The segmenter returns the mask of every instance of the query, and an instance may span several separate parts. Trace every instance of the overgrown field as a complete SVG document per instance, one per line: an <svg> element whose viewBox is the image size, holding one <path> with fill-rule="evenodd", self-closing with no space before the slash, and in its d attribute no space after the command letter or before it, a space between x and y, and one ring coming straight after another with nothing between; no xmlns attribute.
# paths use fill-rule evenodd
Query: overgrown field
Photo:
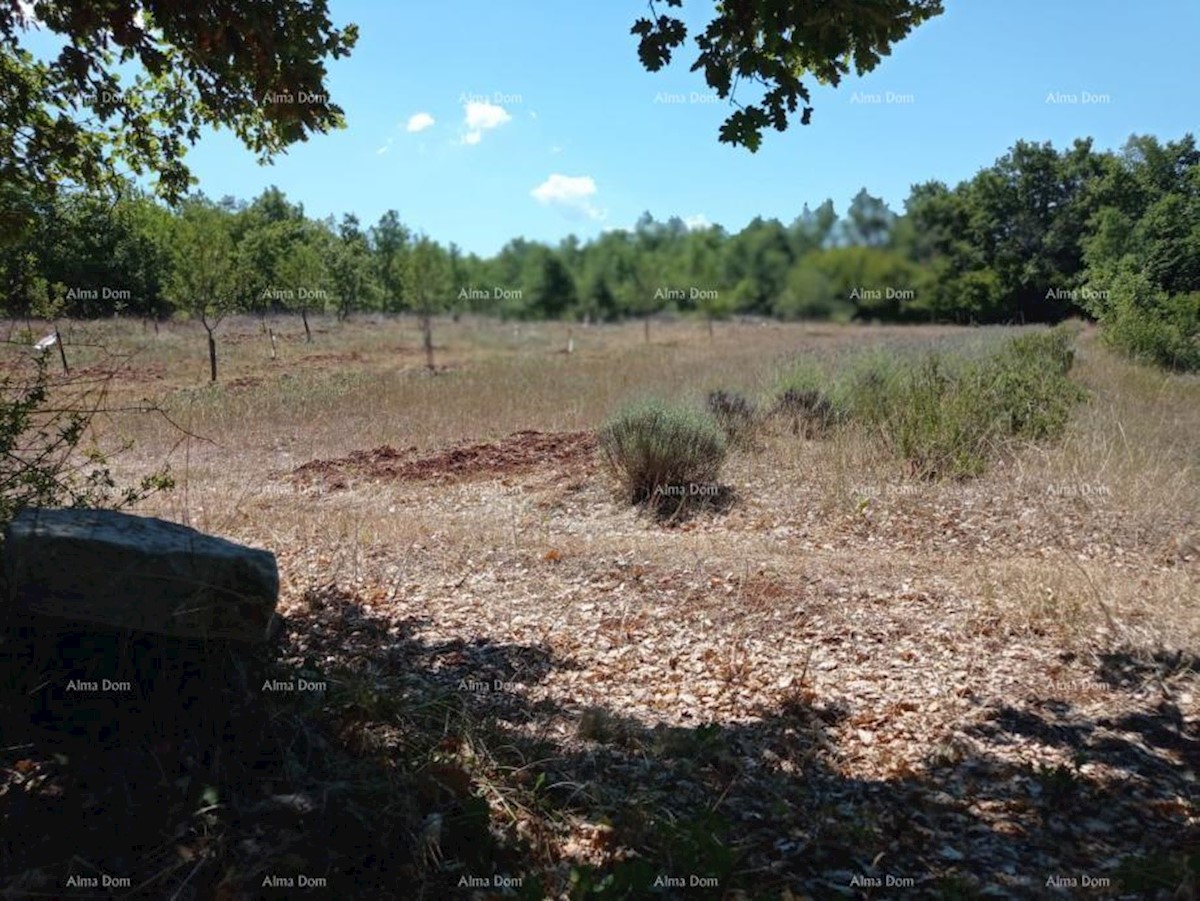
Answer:
<svg viewBox="0 0 1200 901"><path fill-rule="evenodd" d="M221 380L209 386L202 332L189 324L75 323L65 348L73 372L99 378L116 367L96 438L107 447L133 442L116 467L128 479L169 463L178 487L136 508L277 553L287 627L265 673L308 690L243 693L223 738L210 727L215 706L183 696L207 690L168 663L143 669L146 692L180 701L160 716L210 728L161 732L151 741L146 711L72 749L6 716L0 752L0 886L44 893L86 865L131 874L135 897L260 898L273 877L324 879L314 891L341 898L724 898L1146 896L1196 892L1200 611L1200 379L1134 366L1106 349L1091 330L718 323L712 338L697 324L620 325L510 324L470 319L435 323L437 374L428 373L415 320L320 321L309 344L298 321L231 320L220 328ZM16 347L4 350L10 373L25 365ZM273 361L265 326L282 336Z"/></svg>

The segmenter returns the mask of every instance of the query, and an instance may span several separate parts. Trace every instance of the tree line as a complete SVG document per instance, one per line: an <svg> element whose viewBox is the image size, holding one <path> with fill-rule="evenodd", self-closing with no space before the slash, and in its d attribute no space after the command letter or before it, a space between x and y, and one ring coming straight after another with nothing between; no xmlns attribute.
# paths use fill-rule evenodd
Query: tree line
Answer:
<svg viewBox="0 0 1200 901"><path fill-rule="evenodd" d="M840 216L830 199L788 222L758 217L736 232L643 214L632 229L609 230L587 243L572 235L553 246L516 237L488 259L442 245L404 222L394 209L368 227L352 214L316 220L274 186L250 202L191 195L172 208L129 187L114 198L61 191L39 203L29 198L32 225L19 240L0 247L0 283L9 316L187 315L212 328L226 313L296 312L307 326L309 313L408 312L423 317L470 312L505 317L609 321L668 312L717 320L737 315L816 319L978 323L1051 322L1078 314L1104 320L1112 339L1133 353L1182 369L1196 366L1200 301L1200 154L1190 133L1176 142L1135 135L1117 152L1097 151L1089 138L1058 151L1049 143L1019 142L990 166L952 188L939 180L915 184L899 214L863 188Z"/></svg>

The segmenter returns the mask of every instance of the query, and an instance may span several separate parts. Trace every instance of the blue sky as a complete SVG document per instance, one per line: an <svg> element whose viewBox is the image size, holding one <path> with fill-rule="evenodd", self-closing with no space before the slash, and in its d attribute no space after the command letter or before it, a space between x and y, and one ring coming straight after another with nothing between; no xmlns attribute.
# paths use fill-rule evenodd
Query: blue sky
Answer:
<svg viewBox="0 0 1200 901"><path fill-rule="evenodd" d="M1131 133L1152 133L1169 140L1195 130L1200 61L1192 46L1200 28L1200 4L1194 0L1061 0L948 0L946 14L919 28L872 72L833 89L811 85L815 109L811 126L767 133L758 154L717 143L717 130L731 108L710 98L701 74L687 71L694 54L686 49L665 71L651 75L640 66L630 25L647 10L645 2L517 0L467 0L430 4L391 4L373 0L330 0L334 22L359 24L360 42L351 57L331 63L330 92L346 113L349 128L296 146L271 166L263 167L227 132L206 135L187 158L206 195L251 198L273 183L315 216L353 212L369 225L391 207L414 229L487 256L515 236L554 243L572 232L587 240L606 228L631 227L643 210L738 229L757 214L787 221L831 196L840 212L862 186L900 210L912 183L936 178L951 183L971 176L1021 138L1067 145L1076 137L1092 136L1101 148L1118 147ZM713 4L685 0L685 20L702 26Z"/></svg>

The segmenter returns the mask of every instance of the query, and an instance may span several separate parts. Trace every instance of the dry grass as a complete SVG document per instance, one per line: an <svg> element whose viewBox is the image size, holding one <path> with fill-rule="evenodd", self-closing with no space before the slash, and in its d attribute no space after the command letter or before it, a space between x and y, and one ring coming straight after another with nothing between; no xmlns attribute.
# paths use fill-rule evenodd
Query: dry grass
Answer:
<svg viewBox="0 0 1200 901"><path fill-rule="evenodd" d="M204 348L197 326L175 322L156 332L131 322L75 324L68 349L76 367L101 364L115 351L126 359L111 391L116 405L147 397L159 402L174 421L203 440L183 438L164 418L138 414L113 417L108 432L137 442L120 463L130 474L167 461L181 482L175 494L154 501L146 510L272 547L318 549L336 573L362 574L365 560L438 547L420 558L436 570L497 545L563 544L562 520L531 503L528 493L494 485L361 484L319 496L297 490L283 476L308 460L333 458L384 444L425 453L459 442L495 440L523 428L557 433L594 428L623 403L648 394L700 403L711 389L738 390L766 406L781 375L797 358L824 359L879 345L934 341L967 347L1003 337L997 329L851 327L734 323L718 326L714 342L692 322L655 324L647 347L640 325L580 327L559 323L438 322L436 329L440 375L424 374L417 323L404 318L319 322L313 344L305 344L297 322L269 320L280 340L279 360L270 360L263 325L253 319L231 319L221 326L222 381L205 385ZM968 485L915 486L866 436L842 429L823 441L796 440L781 423L769 424L725 468L739 499L720 540L695 549L679 533L650 534L599 485L573 492L594 545L643 555L696 556L721 569L721 558L767 560L778 554L773 532L804 522L814 544L845 548L844 524L868 531L939 528L932 521L986 504L990 516L1009 514L1032 539L992 545L981 584L979 561L958 552L964 546L917 539L911 564L979 588L985 606L1019 623L1042 622L1081 634L1127 615L1149 641L1148 623L1161 624L1153 640L1200 641L1200 620L1192 606L1200 498L1200 380L1136 367L1107 352L1089 331L1083 337L1075 375L1092 393L1061 444L1027 449L990 474ZM1038 544L1060 561L1046 564L1028 553ZM897 544L878 533L871 540L882 550ZM1105 548L1092 554L1080 542ZM570 334L576 352L564 352Z"/></svg>
<svg viewBox="0 0 1200 901"><path fill-rule="evenodd" d="M161 417L122 413L104 427L138 442L121 464L131 475L170 461L181 486L141 510L276 551L281 564L283 613L309 616L317 589L343 591L369 615L404 630L415 649L404 673L439 678L432 664L479 647L538 648L555 662L515 693L485 700L526 706L502 728L482 714L470 733L473 784L504 828L526 829L540 859L612 860L573 804L600 815L620 807L624 783L589 782L596 742L642 755L652 720L682 728L713 720L755 748L780 736L758 773L784 774L764 792L790 791L822 760L850 785L897 785L925 774L938 793L965 773L928 772L930 750L941 745L997 765L995 786L972 784L971 797L992 795L977 845L963 850L974 863L1021 814L1004 792L1034 763L1070 764L1068 749L1049 741L988 742L995 709L1064 697L1099 720L1150 703L1135 692L1097 691L1086 663L1122 650L1151 660L1174 648L1184 660L1200 655L1200 455L1200 379L1154 373L1121 361L1084 333L1076 376L1091 392L1060 444L1020 449L978 480L919 484L852 428L807 441L776 420L732 452L721 477L737 496L733 506L667 528L620 502L595 459L418 479L338 466L305 481L296 468L389 444L408 462L465 442L498 441L521 429L560 434L595 428L624 402L648 394L700 404L711 389L735 390L763 403L795 357L825 358L883 343L978 342L973 329L721 324L712 343L699 324L656 324L647 348L640 325L574 328L575 354L566 355L567 325L466 321L435 326L441 374L425 374L415 321L324 323L307 346L296 323L274 322L288 338L274 363L254 320L223 324L224 381L206 386L201 335L185 324L143 333L137 324L92 324L87 333L135 354L113 387L114 401L156 397L173 419L200 438L185 439ZM552 743L549 772L576 794L556 809L521 782L529 761L507 761L510 744L532 737ZM703 805L725 809L755 798L749 775L731 781L718 754L712 765L723 781ZM1135 825L1074 868L1154 843ZM817 814L794 804L776 831L799 836ZM1110 808L1128 792L1095 779L1079 789ZM838 853L875 842L871 836L837 832L826 833ZM1176 686L1179 710L1194 719L1197 693ZM336 630L293 639L327 643L330 656L343 636ZM959 825L943 826L922 857L929 860ZM874 801L853 808L855 825L874 816ZM1025 820L1040 849L1058 846ZM896 793L897 809L924 805ZM626 820L622 841L639 835ZM68 348L86 366L85 348Z"/></svg>

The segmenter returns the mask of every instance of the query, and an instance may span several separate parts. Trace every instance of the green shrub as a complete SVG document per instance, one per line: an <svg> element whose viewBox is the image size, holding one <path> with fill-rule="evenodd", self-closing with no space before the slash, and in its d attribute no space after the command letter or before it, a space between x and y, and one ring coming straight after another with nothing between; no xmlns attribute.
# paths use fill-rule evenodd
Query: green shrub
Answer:
<svg viewBox="0 0 1200 901"><path fill-rule="evenodd" d="M1152 303L1121 302L1114 304L1103 324L1102 335L1109 345L1135 359L1178 371L1200 371L1200 291L1168 297L1160 296Z"/></svg>
<svg viewBox="0 0 1200 901"><path fill-rule="evenodd" d="M995 416L995 426L1001 436L1038 440L1057 438L1066 427L1073 407L1084 399L1085 391L1067 377L1074 360L1071 335L1061 327L1020 337L1013 340L985 365L977 368L975 382L968 390L977 394Z"/></svg>
<svg viewBox="0 0 1200 901"><path fill-rule="evenodd" d="M963 364L955 368L949 359L938 353L931 353L919 362L908 366L874 405L871 416L859 417L876 427L884 443L893 454L905 460L915 475L928 478L976 476L985 470L992 424L989 414L965 387L978 381L973 372L977 364Z"/></svg>
<svg viewBox="0 0 1200 901"><path fill-rule="evenodd" d="M682 507L684 501L703 500L717 492L716 481L727 454L727 440L720 427L710 416L689 407L671 406L656 400L648 400L630 406L618 412L599 432L600 444L606 459L631 503L651 505L661 510L667 507Z"/></svg>
<svg viewBox="0 0 1200 901"><path fill-rule="evenodd" d="M1002 356L1022 366L1038 367L1044 362L1052 362L1058 375L1066 375L1072 369L1075 357L1073 344L1078 330L1061 325L1045 331L1034 332L1018 336L1010 340L1000 351Z"/></svg>
<svg viewBox="0 0 1200 901"><path fill-rule="evenodd" d="M851 419L869 425L881 422L887 415L900 384L901 375L905 370L906 359L896 352L877 351L855 357L836 378L832 390L834 401L843 419Z"/></svg>
<svg viewBox="0 0 1200 901"><path fill-rule="evenodd" d="M1082 400L1085 392L1067 377L1074 360L1073 333L1061 327L1013 337L998 345L988 341L953 350L911 348L864 354L845 366L829 381L828 395L814 396L815 389L791 388L794 404L825 403L832 409L832 422L853 422L919 476L960 478L979 475L1007 441L1052 439L1063 433L1074 405ZM815 382L811 368L791 377L791 385Z"/></svg>

